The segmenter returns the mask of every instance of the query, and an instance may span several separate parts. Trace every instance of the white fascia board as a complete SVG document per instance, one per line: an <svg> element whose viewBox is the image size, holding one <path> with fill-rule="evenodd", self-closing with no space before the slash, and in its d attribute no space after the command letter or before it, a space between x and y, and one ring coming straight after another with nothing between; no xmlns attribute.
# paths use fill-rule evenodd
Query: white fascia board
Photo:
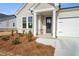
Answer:
<svg viewBox="0 0 79 59"><path fill-rule="evenodd" d="M23 4L15 13L16 16L28 3L23 3Z"/></svg>

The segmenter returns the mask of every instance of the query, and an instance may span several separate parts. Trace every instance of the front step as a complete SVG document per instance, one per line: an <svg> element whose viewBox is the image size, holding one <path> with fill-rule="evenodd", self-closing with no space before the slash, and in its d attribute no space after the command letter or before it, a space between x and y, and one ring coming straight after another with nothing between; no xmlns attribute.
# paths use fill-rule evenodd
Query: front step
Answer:
<svg viewBox="0 0 79 59"><path fill-rule="evenodd" d="M52 35L50 34L46 34L44 35L37 35L38 38L41 38L39 37L43 38L54 39Z"/></svg>
<svg viewBox="0 0 79 59"><path fill-rule="evenodd" d="M40 37L39 39L38 37L36 41L39 43L46 44L46 45L50 45L55 48L56 46L56 39L46 38L44 38Z"/></svg>

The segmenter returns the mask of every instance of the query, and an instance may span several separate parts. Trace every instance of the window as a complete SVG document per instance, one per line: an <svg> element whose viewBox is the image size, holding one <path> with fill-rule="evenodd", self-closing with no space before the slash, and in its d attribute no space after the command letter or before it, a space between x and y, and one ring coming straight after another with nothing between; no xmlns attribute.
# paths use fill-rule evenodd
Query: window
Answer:
<svg viewBox="0 0 79 59"><path fill-rule="evenodd" d="M29 16L28 19L28 28L32 28L32 16Z"/></svg>
<svg viewBox="0 0 79 59"><path fill-rule="evenodd" d="M23 24L22 22L23 28L26 28L27 24L26 23L26 17L23 17L22 20Z"/></svg>
<svg viewBox="0 0 79 59"><path fill-rule="evenodd" d="M13 28L15 25L15 23L13 23Z"/></svg>

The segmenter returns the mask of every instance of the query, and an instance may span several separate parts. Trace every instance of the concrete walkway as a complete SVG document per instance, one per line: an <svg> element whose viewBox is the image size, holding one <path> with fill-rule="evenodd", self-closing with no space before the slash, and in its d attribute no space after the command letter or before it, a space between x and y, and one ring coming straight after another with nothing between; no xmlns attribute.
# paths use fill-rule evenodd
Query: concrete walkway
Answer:
<svg viewBox="0 0 79 59"><path fill-rule="evenodd" d="M50 45L54 47L55 47L56 43L56 39L48 38L39 38L36 40L39 44L40 43L47 45Z"/></svg>
<svg viewBox="0 0 79 59"><path fill-rule="evenodd" d="M79 38L71 38L69 37L67 38L68 37L61 39L56 39L42 38L38 38L37 41L38 42L43 44L50 45L54 47L55 47L55 51L54 55L57 56L79 56Z"/></svg>

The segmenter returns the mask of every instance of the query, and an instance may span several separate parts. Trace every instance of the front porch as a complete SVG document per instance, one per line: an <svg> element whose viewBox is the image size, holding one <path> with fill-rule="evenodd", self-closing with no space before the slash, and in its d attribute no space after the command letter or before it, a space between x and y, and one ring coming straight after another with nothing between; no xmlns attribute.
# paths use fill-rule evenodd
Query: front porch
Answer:
<svg viewBox="0 0 79 59"><path fill-rule="evenodd" d="M54 10L49 9L47 10L43 10L42 12L42 10L34 12L34 28L33 26L34 30L34 35L38 37L42 37L46 38L44 37L49 38L56 38L56 11Z"/></svg>

